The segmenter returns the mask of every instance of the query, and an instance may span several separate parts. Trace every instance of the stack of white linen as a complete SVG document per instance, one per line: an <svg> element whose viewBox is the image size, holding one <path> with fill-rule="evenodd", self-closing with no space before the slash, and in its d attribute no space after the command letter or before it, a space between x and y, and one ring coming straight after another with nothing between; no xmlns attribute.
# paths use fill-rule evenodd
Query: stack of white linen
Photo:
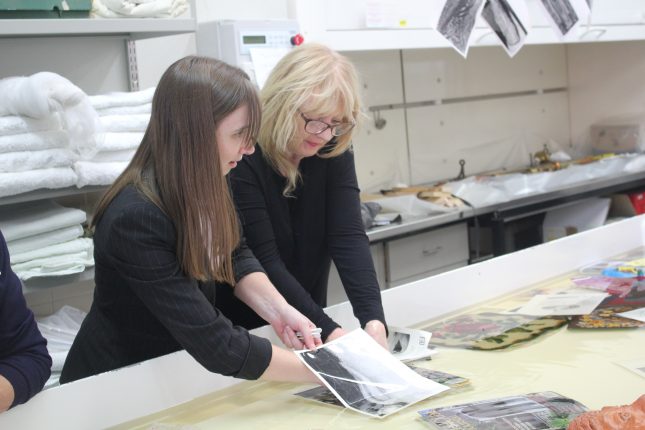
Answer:
<svg viewBox="0 0 645 430"><path fill-rule="evenodd" d="M109 18L172 18L177 17L185 13L188 9L188 0L93 0L91 13L92 17Z"/></svg>
<svg viewBox="0 0 645 430"><path fill-rule="evenodd" d="M11 77L0 80L0 197L14 195L42 188L63 188L76 184L77 177L72 168L72 164L79 155L92 153L98 124L98 116L90 104L86 94L62 76L48 72L41 72L27 77Z"/></svg>
<svg viewBox="0 0 645 430"><path fill-rule="evenodd" d="M86 267L94 265L93 252L93 243L91 239L81 237L83 233L82 223L88 218L83 210L63 207L52 201L44 200L12 206L9 210L0 212L0 229L5 237L9 251L11 267L20 279L27 280L34 277L59 276L82 272Z"/></svg>
<svg viewBox="0 0 645 430"><path fill-rule="evenodd" d="M74 165L74 170L78 176L77 187L89 185L110 185L125 168L132 158L142 139L150 119L151 103L155 88L150 88L145 90L132 92L118 92L100 95L90 96L90 103L99 115L99 120L103 133L97 137L97 152L90 158L78 161Z"/></svg>

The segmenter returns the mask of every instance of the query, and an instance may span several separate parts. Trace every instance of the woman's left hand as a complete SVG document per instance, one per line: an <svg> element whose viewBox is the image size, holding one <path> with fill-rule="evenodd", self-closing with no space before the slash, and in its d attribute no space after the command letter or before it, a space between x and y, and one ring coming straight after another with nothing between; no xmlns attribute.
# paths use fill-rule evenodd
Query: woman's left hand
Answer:
<svg viewBox="0 0 645 430"><path fill-rule="evenodd" d="M374 340L387 350L388 349L387 342L387 338L385 326L381 321L377 320L372 320L367 322L365 326L364 331L368 333Z"/></svg>
<svg viewBox="0 0 645 430"><path fill-rule="evenodd" d="M291 306L285 303L278 313L276 320L270 322L273 329L287 347L295 349L314 349L322 344L320 336L316 337L312 335L311 330L317 327L312 322L297 310ZM295 332L300 332L302 336L299 339Z"/></svg>

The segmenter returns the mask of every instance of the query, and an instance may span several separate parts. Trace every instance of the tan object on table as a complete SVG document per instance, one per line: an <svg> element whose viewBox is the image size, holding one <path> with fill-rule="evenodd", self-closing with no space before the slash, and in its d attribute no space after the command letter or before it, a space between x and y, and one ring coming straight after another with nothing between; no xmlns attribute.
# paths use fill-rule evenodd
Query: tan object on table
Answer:
<svg viewBox="0 0 645 430"><path fill-rule="evenodd" d="M454 208L461 207L464 205L463 201L449 192L442 184L438 186L423 186L401 187L397 187L390 189L381 191L382 194L388 197L401 196L413 194L416 194L417 198L426 201L449 208Z"/></svg>
<svg viewBox="0 0 645 430"><path fill-rule="evenodd" d="M582 414L575 418L569 425L568 430L645 430L645 393L631 404L622 406L610 406L604 407L599 411L590 411Z"/></svg>

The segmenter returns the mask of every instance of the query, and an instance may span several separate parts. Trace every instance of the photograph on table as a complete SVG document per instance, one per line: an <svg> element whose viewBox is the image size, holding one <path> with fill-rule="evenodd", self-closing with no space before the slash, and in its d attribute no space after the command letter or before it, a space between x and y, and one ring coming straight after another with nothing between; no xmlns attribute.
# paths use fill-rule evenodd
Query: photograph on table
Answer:
<svg viewBox="0 0 645 430"><path fill-rule="evenodd" d="M516 12L516 8L521 7L526 7L522 0L521 2L510 0L487 0L482 11L482 17L487 23L501 42L508 55L512 57L519 51L524 44L526 37L528 33L525 25Z"/></svg>
<svg viewBox="0 0 645 430"><path fill-rule="evenodd" d="M440 34L445 37L460 54L465 58L467 55L469 46L468 42L476 21L484 5L484 0L451 0L444 2L437 26L436 27Z"/></svg>
<svg viewBox="0 0 645 430"><path fill-rule="evenodd" d="M437 352L436 349L432 349L428 347L432 334L426 331L413 329L393 327L389 327L389 333L387 338L388 348L394 357L403 362L416 360L428 357Z"/></svg>
<svg viewBox="0 0 645 430"><path fill-rule="evenodd" d="M507 348L533 339L549 331L562 326L568 322L567 317L539 317L516 314L507 314L487 312L462 315L425 327L424 330L434 333L430 344L480 350L494 350Z"/></svg>
<svg viewBox="0 0 645 430"><path fill-rule="evenodd" d="M512 430L538 429L545 430L566 429L570 421L587 410L585 406L576 401L553 392L536 393L499 398L452 406L418 411L422 419L434 429L486 430L499 429Z"/></svg>
<svg viewBox="0 0 645 430"><path fill-rule="evenodd" d="M531 298L531 300L514 312L518 314L537 316L561 316L584 315L588 314L598 307L603 300L609 296L605 293L595 292L574 293L552 294L545 295L539 294Z"/></svg>
<svg viewBox="0 0 645 430"><path fill-rule="evenodd" d="M620 314L635 310L632 306L614 306L600 307L589 314L577 316L573 317L569 323L568 328L587 329L621 329L645 327L645 322L639 321L625 317Z"/></svg>
<svg viewBox="0 0 645 430"><path fill-rule="evenodd" d="M455 375L408 364L408 367L421 376L437 383L445 385L452 389L464 387L470 383L469 379ZM331 391L325 387L320 386L294 393L294 395L310 400L341 407L344 406Z"/></svg>
<svg viewBox="0 0 645 430"><path fill-rule="evenodd" d="M315 350L297 351L298 357L309 367L346 407L373 417L382 418L398 411L412 404L445 391L448 387L423 378L391 355L362 330L357 329Z"/></svg>

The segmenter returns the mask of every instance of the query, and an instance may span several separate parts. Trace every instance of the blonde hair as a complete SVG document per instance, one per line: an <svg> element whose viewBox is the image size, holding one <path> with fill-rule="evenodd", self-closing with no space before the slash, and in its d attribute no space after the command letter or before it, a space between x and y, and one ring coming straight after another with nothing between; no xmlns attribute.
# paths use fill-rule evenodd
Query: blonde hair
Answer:
<svg viewBox="0 0 645 430"><path fill-rule="evenodd" d="M281 59L270 74L260 94L263 110L258 142L265 158L273 168L288 179L283 194L287 197L294 190L300 177L298 167L290 160L290 156L302 142L296 141L301 123L300 110L306 103L308 113L314 116L341 115L342 122L360 121L360 113L361 105L357 72L352 63L345 57L323 45L314 43L307 43L295 48ZM334 139L336 144L324 148L317 156L324 158L331 158L339 155L350 149L351 139L356 127L347 133Z"/></svg>
<svg viewBox="0 0 645 430"><path fill-rule="evenodd" d="M228 115L244 105L249 109L249 125L243 138L252 146L261 122L261 107L257 93L246 73L221 61L205 57L189 56L174 62L161 77L153 98L151 118L141 143L130 164L101 198L91 223L92 228L97 225L113 199L128 185L133 185L172 220L177 232L176 252L182 269L187 275L201 281L212 280L235 284L232 256L240 241L240 228L226 177L221 169L215 138L217 128Z"/></svg>

